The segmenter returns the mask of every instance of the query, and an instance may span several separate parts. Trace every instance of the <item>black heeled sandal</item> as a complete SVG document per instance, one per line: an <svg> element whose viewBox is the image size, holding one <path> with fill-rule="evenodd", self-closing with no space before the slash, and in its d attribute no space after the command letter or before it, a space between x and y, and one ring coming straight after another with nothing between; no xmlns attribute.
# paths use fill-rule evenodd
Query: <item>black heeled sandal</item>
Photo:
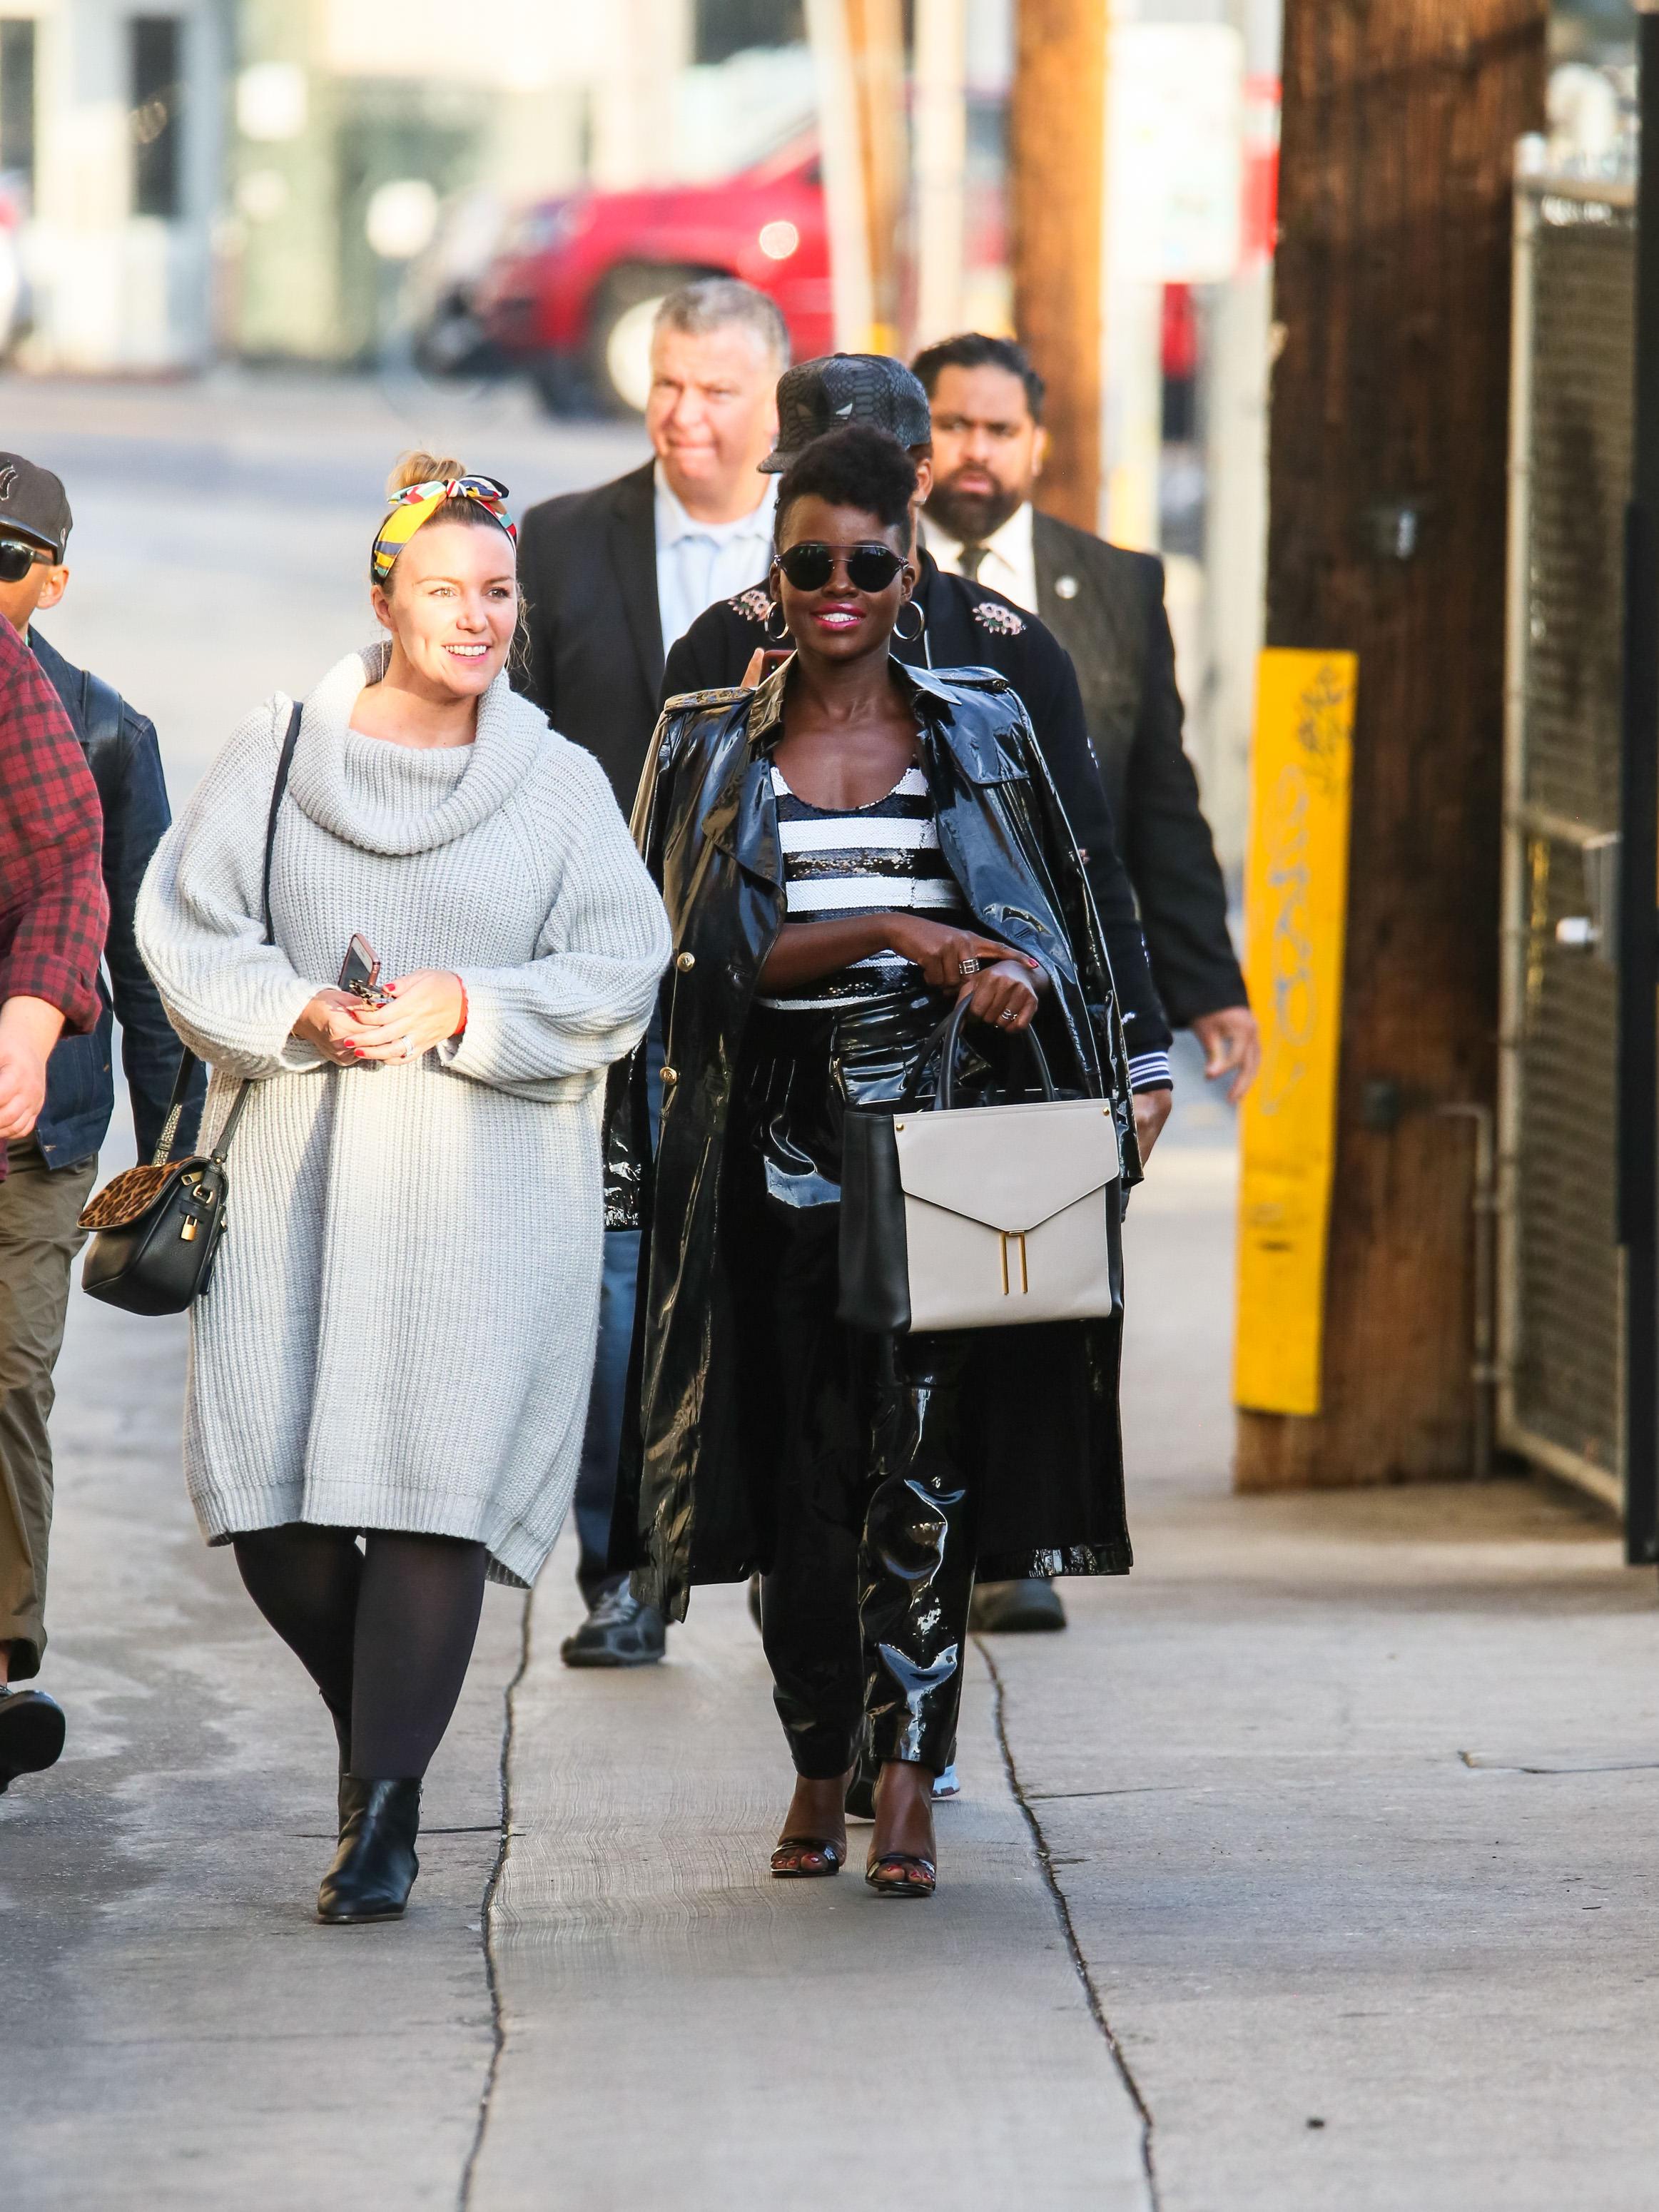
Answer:
<svg viewBox="0 0 1659 2212"><path fill-rule="evenodd" d="M836 1875L846 1859L846 1846L831 1839L802 1836L787 1836L780 1838L771 1855L770 1873L775 1879L814 1879ZM793 1864L779 1863L786 1853L795 1854ZM818 1865L807 1865L804 1861L809 1855L823 1862Z"/></svg>
<svg viewBox="0 0 1659 2212"><path fill-rule="evenodd" d="M879 1898L931 1898L938 1887L938 1868L930 1858L923 1858L920 1851L883 1851L879 1858L872 1858L865 1870L865 1880Z"/></svg>
<svg viewBox="0 0 1659 2212"><path fill-rule="evenodd" d="M937 1886L937 1869L934 1861L922 1855L899 1851L889 1851L871 1858L866 1868L866 1883L878 1895L896 1898L927 1898L933 1895Z"/></svg>

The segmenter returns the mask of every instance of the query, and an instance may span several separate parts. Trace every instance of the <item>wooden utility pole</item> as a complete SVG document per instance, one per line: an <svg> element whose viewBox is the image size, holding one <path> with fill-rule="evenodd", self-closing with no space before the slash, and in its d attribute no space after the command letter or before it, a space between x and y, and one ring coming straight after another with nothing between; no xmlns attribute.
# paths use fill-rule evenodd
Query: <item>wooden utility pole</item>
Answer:
<svg viewBox="0 0 1659 2212"><path fill-rule="evenodd" d="M1107 0L1018 0L1017 53L1011 108L1010 191L1016 329L1048 382L1047 415L1051 451L1036 495L1043 508L1088 531L1098 528L1101 465L1101 367L1107 44L1110 21Z"/></svg>
<svg viewBox="0 0 1659 2212"><path fill-rule="evenodd" d="M881 352L897 351L901 343L900 231L905 207L909 162L906 115L906 60L902 0L845 0L860 125L864 198L873 308L870 349Z"/></svg>
<svg viewBox="0 0 1659 2212"><path fill-rule="evenodd" d="M1271 408L1267 642L1358 653L1351 864L1334 1182L1325 1308L1323 1410L1315 1418L1241 1413L1236 1480L1244 1490L1453 1476L1471 1467L1474 1250L1469 1124L1440 1109L1491 1103L1495 1091L1512 161L1516 137L1542 124L1547 0L1286 0L1276 322L1280 337Z"/></svg>
<svg viewBox="0 0 1659 2212"><path fill-rule="evenodd" d="M805 14L817 81L819 121L829 225L836 343L840 349L892 351L898 346L901 301L899 246L908 173L903 21L901 0L806 0Z"/></svg>

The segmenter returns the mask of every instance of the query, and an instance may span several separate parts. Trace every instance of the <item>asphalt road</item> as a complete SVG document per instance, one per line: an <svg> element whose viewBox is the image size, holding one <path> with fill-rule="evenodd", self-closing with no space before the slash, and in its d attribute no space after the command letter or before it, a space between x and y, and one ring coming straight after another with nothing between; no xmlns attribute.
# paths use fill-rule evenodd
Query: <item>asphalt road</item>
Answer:
<svg viewBox="0 0 1659 2212"><path fill-rule="evenodd" d="M75 1303L56 1424L60 1488L48 1673L72 1723L63 1765L0 1800L0 2204L61 2212L173 2207L290 2212L331 2202L562 2212L763 2212L892 2194L919 2212L994 2212L1024 2203L1130 2212L1647 2212L1655 2195L1655 1830L1659 1802L1659 1631L1652 1577L1624 1570L1612 1528L1571 1498L1523 1483L1243 1500L1228 1493L1232 1165L1227 1115L1188 1081L1173 1134L1131 1213L1125 1414L1138 1570L1126 1583L1068 1584L1065 1637L987 1640L975 1651L963 1726L964 1798L940 1813L941 1893L897 1913L857 1882L771 1885L764 1864L787 1786L760 1656L736 1592L701 1593L664 1668L615 1678L569 1674L556 1657L575 1600L558 1556L531 1602L494 1589L461 1711L431 1776L422 1878L402 1926L324 1931L308 1913L328 1845L332 1746L320 1705L246 1604L227 1554L200 1547L177 1472L183 1331ZM179 796L249 705L278 684L298 691L367 631L362 574L385 467L418 434L507 478L519 500L616 471L641 450L632 432L544 427L513 394L478 403L342 384L231 378L205 388L0 386L7 443L62 469L78 514L73 593L52 632L157 715Z"/></svg>

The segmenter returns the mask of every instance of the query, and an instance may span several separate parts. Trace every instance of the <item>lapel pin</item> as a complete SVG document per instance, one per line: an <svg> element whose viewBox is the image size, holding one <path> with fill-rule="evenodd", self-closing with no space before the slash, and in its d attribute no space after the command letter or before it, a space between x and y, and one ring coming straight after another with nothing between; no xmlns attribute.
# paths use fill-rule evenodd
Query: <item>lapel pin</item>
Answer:
<svg viewBox="0 0 1659 2212"><path fill-rule="evenodd" d="M1077 596L1079 589L1078 580L1071 574L1064 574L1056 579L1054 587L1056 596L1061 599L1069 601Z"/></svg>

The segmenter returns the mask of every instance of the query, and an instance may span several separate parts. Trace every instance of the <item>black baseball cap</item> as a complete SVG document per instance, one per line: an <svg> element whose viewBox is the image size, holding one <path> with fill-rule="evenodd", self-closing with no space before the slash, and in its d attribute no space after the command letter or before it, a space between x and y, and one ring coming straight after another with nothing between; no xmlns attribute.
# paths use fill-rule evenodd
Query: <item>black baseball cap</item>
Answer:
<svg viewBox="0 0 1659 2212"><path fill-rule="evenodd" d="M18 535L52 550L61 560L73 522L64 487L58 477L15 453L0 451L0 535Z"/></svg>
<svg viewBox="0 0 1659 2212"><path fill-rule="evenodd" d="M886 356L839 353L795 365L785 372L776 386L780 429L774 449L758 465L763 472L781 473L815 439L854 422L866 424L890 434L908 449L930 443L933 433L927 395L919 379L902 362Z"/></svg>

